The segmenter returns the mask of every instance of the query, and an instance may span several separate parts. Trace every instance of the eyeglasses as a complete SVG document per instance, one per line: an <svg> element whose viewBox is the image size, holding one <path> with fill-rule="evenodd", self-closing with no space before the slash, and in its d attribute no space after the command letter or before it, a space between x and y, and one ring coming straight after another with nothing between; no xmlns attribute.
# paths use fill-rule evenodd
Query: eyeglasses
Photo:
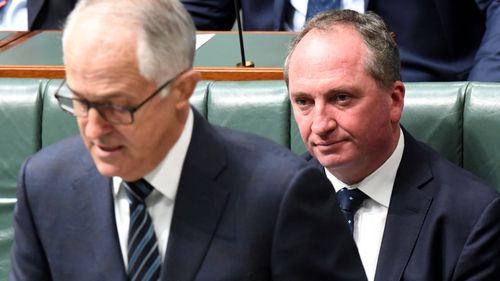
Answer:
<svg viewBox="0 0 500 281"><path fill-rule="evenodd" d="M55 96L62 110L76 117L87 117L90 108L95 108L101 117L108 122L114 125L123 125L132 124L134 121L134 113L159 93L181 74L179 74L164 83L148 97L136 106L123 106L110 103L101 103L93 102L83 99L64 96L58 93L66 83L66 79L60 84L55 93Z"/></svg>

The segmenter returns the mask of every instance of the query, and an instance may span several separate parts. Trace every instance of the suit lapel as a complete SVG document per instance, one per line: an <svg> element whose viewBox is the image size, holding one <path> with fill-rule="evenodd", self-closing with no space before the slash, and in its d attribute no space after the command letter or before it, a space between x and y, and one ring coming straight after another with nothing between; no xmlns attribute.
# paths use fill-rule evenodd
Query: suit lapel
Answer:
<svg viewBox="0 0 500 281"><path fill-rule="evenodd" d="M115 220L114 211L114 206L112 194L112 179L101 176L96 169L87 151L85 155L84 166L89 167L88 174L84 175L73 183L73 190L75 198L78 198L75 208L75 217L81 217L83 243L89 244L89 249L93 257L95 273L98 279L107 280L127 280L126 274L123 262Z"/></svg>
<svg viewBox="0 0 500 281"><path fill-rule="evenodd" d="M177 194L165 259L161 280L181 281L186 280L193 280L201 264L209 246L210 242L216 231L218 223L223 212L228 195L228 191L222 186L218 185L215 179L222 171L226 165L224 148L215 132L194 109L194 123L192 136L184 164Z"/></svg>
<svg viewBox="0 0 500 281"><path fill-rule="evenodd" d="M400 280L411 255L423 223L432 201L432 194L428 194L422 188L426 183L432 179L432 174L426 154L420 147L420 146L405 130L405 147L403 155L396 177L392 194L382 242L377 265L375 280L381 281L388 280Z"/></svg>

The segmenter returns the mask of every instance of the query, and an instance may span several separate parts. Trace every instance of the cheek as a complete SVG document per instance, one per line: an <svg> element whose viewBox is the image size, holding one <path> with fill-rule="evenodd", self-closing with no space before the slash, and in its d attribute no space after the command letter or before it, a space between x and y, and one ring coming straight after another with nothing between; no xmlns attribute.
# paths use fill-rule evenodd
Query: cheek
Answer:
<svg viewBox="0 0 500 281"><path fill-rule="evenodd" d="M86 136L85 131L87 123L86 121L82 121L82 120L77 118L77 123L79 130L80 135L88 149L90 146L90 141Z"/></svg>
<svg viewBox="0 0 500 281"><path fill-rule="evenodd" d="M295 118L299 132L301 136L304 141L308 138L311 132L311 122L308 118L307 116L298 115L300 116L297 118Z"/></svg>

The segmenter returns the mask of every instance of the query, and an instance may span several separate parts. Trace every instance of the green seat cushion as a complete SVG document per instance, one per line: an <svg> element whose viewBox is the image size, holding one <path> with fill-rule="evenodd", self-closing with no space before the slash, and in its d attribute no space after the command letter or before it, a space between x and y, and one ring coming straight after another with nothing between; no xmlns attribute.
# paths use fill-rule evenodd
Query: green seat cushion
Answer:
<svg viewBox="0 0 500 281"><path fill-rule="evenodd" d="M460 166L462 165L462 127L463 105L466 86L466 82L435 83L427 82L425 83L406 83L405 105L401 121L402 125L416 138L432 147L452 162Z"/></svg>
<svg viewBox="0 0 500 281"><path fill-rule="evenodd" d="M464 112L464 168L476 174L500 191L500 88L498 84L478 83L472 83L469 88L465 103Z"/></svg>
<svg viewBox="0 0 500 281"><path fill-rule="evenodd" d="M290 113L290 106L285 85L283 81L254 81L252 82L214 82L209 88L209 92L207 104L208 108L207 117L209 122L226 127L242 131L256 134L267 138L288 148L290 131L289 125Z"/></svg>

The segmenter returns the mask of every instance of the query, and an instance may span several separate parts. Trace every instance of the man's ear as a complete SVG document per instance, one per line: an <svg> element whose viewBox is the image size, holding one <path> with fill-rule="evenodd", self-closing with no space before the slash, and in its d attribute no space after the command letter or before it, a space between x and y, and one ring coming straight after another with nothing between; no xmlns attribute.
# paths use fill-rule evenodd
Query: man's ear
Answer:
<svg viewBox="0 0 500 281"><path fill-rule="evenodd" d="M405 87L402 81L396 81L392 87L391 98L391 121L395 123L399 124L402 114L404 106Z"/></svg>
<svg viewBox="0 0 500 281"><path fill-rule="evenodd" d="M189 104L189 100L198 82L202 78L199 72L191 69L181 74L174 82L171 89L176 91L175 96L176 94L176 107L179 109Z"/></svg>

